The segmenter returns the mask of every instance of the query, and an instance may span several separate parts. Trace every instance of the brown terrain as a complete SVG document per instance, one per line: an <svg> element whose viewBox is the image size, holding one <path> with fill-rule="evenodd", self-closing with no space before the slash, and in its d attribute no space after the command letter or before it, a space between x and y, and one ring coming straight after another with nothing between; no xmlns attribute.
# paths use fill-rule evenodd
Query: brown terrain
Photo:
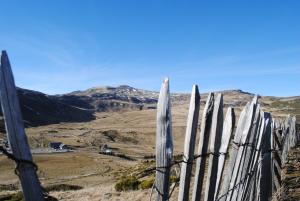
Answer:
<svg viewBox="0 0 300 201"><path fill-rule="evenodd" d="M119 192L115 190L115 184L122 178L135 175L154 164L152 156L155 152L156 104L159 93L150 91L136 89L125 85L117 87L104 87L92 88L85 91L78 91L63 95L51 96L29 90L19 89L19 95L27 134L32 150L48 148L50 142L61 142L74 150L66 153L51 153L46 152L34 154L34 160L39 167L38 174L42 185L46 187L61 184L66 184L79 186L83 189L62 191L54 190L49 193L57 198L64 201L79 200L97 201L102 200L144 200L149 198L152 189L123 191ZM172 94L172 106L174 149L175 154L182 154L189 99L189 94ZM288 114L296 115L300 120L300 96L292 97L282 97L260 96L259 101L264 110L272 113L276 117L282 117ZM0 156L0 197L15 192L19 185L17 177L14 173L14 163L4 156ZM234 107L237 115L241 109L254 95L240 90L223 91L225 108L229 106ZM104 155L99 153L104 145L116 155ZM201 112L206 100L207 94L201 94ZM138 181L146 181L152 175L138 176ZM1 138L5 138L2 121L2 131ZM176 189L171 200L176 200ZM15 186L9 190L8 186Z"/></svg>

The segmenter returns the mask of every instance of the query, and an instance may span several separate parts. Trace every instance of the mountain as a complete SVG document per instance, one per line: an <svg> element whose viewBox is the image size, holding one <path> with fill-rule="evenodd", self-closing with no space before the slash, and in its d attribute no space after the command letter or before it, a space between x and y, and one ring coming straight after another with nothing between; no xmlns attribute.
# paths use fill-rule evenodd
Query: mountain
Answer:
<svg viewBox="0 0 300 201"><path fill-rule="evenodd" d="M37 126L42 125L53 124L63 122L84 122L93 120L95 117L92 111L76 107L62 102L58 100L57 96L51 96L35 91L19 88L16 89L18 94L25 126ZM3 121L0 125L1 131L4 127ZM2 117L2 110L1 115Z"/></svg>
<svg viewBox="0 0 300 201"><path fill-rule="evenodd" d="M61 102L81 108L91 109L97 112L110 111L115 111L133 109L139 109L137 110L146 109L143 107L147 106L151 107L151 105L157 103L158 93L151 91L137 89L126 85L122 85L117 87L96 87L88 89L84 91L76 91L65 95L57 96L57 99Z"/></svg>
<svg viewBox="0 0 300 201"><path fill-rule="evenodd" d="M19 88L17 90L20 101L23 118L26 126L35 126L59 123L62 122L87 122L95 119L95 112L109 112L135 110L155 109L159 94L158 92L146 90L138 89L126 85L122 85L117 87L96 87L81 91L77 91L66 94L58 95L48 95L40 92ZM284 115L288 113L299 115L300 111L300 96L279 98L281 97L261 96L260 99L260 103L266 110L278 115ZM218 93L224 93L224 106L241 107L255 95L250 93L239 90L226 90L217 92ZM173 93L171 95L172 105L188 105L190 97L190 95L186 93ZM205 103L208 94L206 93L201 94L201 104ZM3 122L0 126L0 128L4 129Z"/></svg>

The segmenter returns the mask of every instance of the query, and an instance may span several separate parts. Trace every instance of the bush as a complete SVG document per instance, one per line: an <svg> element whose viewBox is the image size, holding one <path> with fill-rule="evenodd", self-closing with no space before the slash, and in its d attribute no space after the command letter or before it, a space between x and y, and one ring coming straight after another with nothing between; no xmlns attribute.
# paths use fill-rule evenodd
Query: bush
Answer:
<svg viewBox="0 0 300 201"><path fill-rule="evenodd" d="M63 184L58 184L56 185L52 185L45 188L45 189L47 192L56 191L63 191L78 190L82 189L82 187L80 186L75 185Z"/></svg>
<svg viewBox="0 0 300 201"><path fill-rule="evenodd" d="M180 178L175 176L170 176L170 184L179 182Z"/></svg>
<svg viewBox="0 0 300 201"><path fill-rule="evenodd" d="M151 178L144 180L140 183L139 187L144 190L144 189L148 189L152 187L154 182L154 177L151 177Z"/></svg>
<svg viewBox="0 0 300 201"><path fill-rule="evenodd" d="M140 182L137 178L133 176L131 176L123 178L115 184L115 189L116 191L120 191L137 190L138 189Z"/></svg>
<svg viewBox="0 0 300 201"><path fill-rule="evenodd" d="M24 201L22 192L20 192L16 193L7 195L1 195L0 197L0 201Z"/></svg>
<svg viewBox="0 0 300 201"><path fill-rule="evenodd" d="M0 192L3 191L11 191L18 190L18 186L14 184L0 184Z"/></svg>

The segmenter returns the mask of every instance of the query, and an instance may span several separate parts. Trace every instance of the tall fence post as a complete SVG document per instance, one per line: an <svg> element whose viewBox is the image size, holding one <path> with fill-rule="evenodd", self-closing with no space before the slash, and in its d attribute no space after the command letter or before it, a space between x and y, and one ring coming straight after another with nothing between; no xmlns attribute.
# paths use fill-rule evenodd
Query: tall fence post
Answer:
<svg viewBox="0 0 300 201"><path fill-rule="evenodd" d="M217 175L218 171L218 159L219 153L218 153L221 143L223 124L223 98L222 94L218 94L214 104L214 108L212 120L212 124L210 132L210 136L209 153L211 153L209 157L209 163L207 171L206 185L204 197L204 201L209 201L214 200L216 184Z"/></svg>
<svg viewBox="0 0 300 201"><path fill-rule="evenodd" d="M169 199L169 184L170 172L171 166L170 168L173 152L172 126L171 113L170 99L169 84L169 80L165 79L162 85L159 97L157 108L157 119L156 142L156 180L155 184L157 195L156 201L165 201Z"/></svg>
<svg viewBox="0 0 300 201"><path fill-rule="evenodd" d="M195 142L197 131L198 122L200 105L200 96L197 85L194 85L192 91L188 116L187 123L185 140L184 149L183 160L186 161L182 164L181 168L181 172L179 190L178 201L185 201L189 200L189 192L191 177L194 154Z"/></svg>
<svg viewBox="0 0 300 201"><path fill-rule="evenodd" d="M197 154L204 157L198 157L196 160L195 178L192 197L192 201L200 201L201 196L205 170L206 158L206 157L208 146L210 129L214 105L214 94L210 93L207 98L206 104L203 113L201 124L200 136Z"/></svg>
<svg viewBox="0 0 300 201"><path fill-rule="evenodd" d="M2 107L3 114L9 142L14 157L18 159L17 169L23 192L26 201L43 201L44 199L41 186L39 180L37 176L35 167L31 164L32 160L32 156L30 150L27 138L25 132L18 98L14 80L9 60L6 52L2 51L1 59L0 80L0 96Z"/></svg>

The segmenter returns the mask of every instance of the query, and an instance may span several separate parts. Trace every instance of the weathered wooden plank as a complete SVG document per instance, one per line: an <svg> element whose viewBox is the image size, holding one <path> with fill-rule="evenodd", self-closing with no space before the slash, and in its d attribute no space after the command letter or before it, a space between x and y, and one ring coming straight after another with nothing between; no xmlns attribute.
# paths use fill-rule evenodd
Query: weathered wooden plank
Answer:
<svg viewBox="0 0 300 201"><path fill-rule="evenodd" d="M272 132L271 127L271 116L269 113L265 113L266 117L270 119L266 125L266 128L263 137L262 141L261 158L261 175L259 183L259 199L262 201L269 201L272 195L272 184L271 165L271 154L269 151L271 148L271 142L270 140Z"/></svg>
<svg viewBox="0 0 300 201"><path fill-rule="evenodd" d="M253 186L258 186L257 185L257 180L258 174L257 174L254 172L256 167L257 166L260 153L261 146L261 142L265 127L265 123L264 114L261 110L260 115L260 117L258 133L255 146L255 150L248 172L248 174L250 174L253 176L248 176L244 185L242 195L242 199L240 200L249 200L249 197L254 196L252 195L256 189L256 187L253 190ZM254 177L253 175L254 173Z"/></svg>
<svg viewBox="0 0 300 201"><path fill-rule="evenodd" d="M218 152L222 154L219 156L218 167L218 172L217 176L215 194L215 198L217 198L217 196L219 193L220 186L224 168L225 162L225 158L227 154L228 150L228 148L231 136L233 132L235 124L235 116L234 109L230 107L227 110L226 115L223 126L223 131L220 149Z"/></svg>
<svg viewBox="0 0 300 201"><path fill-rule="evenodd" d="M205 107L203 111L203 115L202 117L200 135L198 149L197 154L205 157L198 157L196 161L195 178L192 197L192 201L200 201L201 196L205 170L206 158L204 155L207 153L209 138L212 116L214 105L214 94L211 92L208 96Z"/></svg>
<svg viewBox="0 0 300 201"><path fill-rule="evenodd" d="M214 108L212 120L212 124L210 132L210 136L209 151L211 153L215 153L217 154L210 155L209 158L209 162L207 171L206 184L204 196L204 201L210 201L215 199L216 179L217 179L218 169L218 155L217 155L220 148L222 135L223 123L223 98L222 94L218 94L216 99L214 103Z"/></svg>
<svg viewBox="0 0 300 201"><path fill-rule="evenodd" d="M278 138L276 130L276 124L274 118L271 124L271 150L273 150L271 153L271 166L272 184L272 196L280 187L280 179L281 181L280 175L281 169L279 169L280 167L281 161L278 155L280 147L279 146L279 142L277 138Z"/></svg>
<svg viewBox="0 0 300 201"><path fill-rule="evenodd" d="M254 97L251 103L249 110L247 114L245 123L241 138L240 144L243 145L246 143L250 133L254 116L255 110L256 109L257 97ZM234 167L229 189L231 189L239 182L241 178L240 177L241 168L243 165L244 158L243 160L244 154L245 146L240 146L238 149L236 157L236 159ZM228 201L231 200L232 200L232 195L236 196L236 191L237 189L236 188L230 192L229 193L227 199ZM233 197L233 200L237 199L235 198L237 197Z"/></svg>
<svg viewBox="0 0 300 201"><path fill-rule="evenodd" d="M258 131L259 130L260 118L260 106L261 105L257 104L255 113L254 118L252 122L251 129L247 141L246 139L246 143L249 145L244 147L244 152L242 158L241 165L237 181L244 179L249 171L251 163L253 159L253 155L255 154L255 149ZM243 188L244 188L244 185L239 185L233 193L232 200L241 200Z"/></svg>
<svg viewBox="0 0 300 201"><path fill-rule="evenodd" d="M246 120L246 116L250 106L250 103L248 102L240 114L239 119L235 133L232 145L232 149L230 151L229 158L229 162L228 167L226 173L227 176L225 178L221 190L222 188L221 193L219 196L220 198L221 196L223 197L219 200L221 201L225 201L227 197L228 196L222 196L228 193L229 188L234 167L235 164L238 147L237 145L239 144L241 139L243 127L244 127Z"/></svg>
<svg viewBox="0 0 300 201"><path fill-rule="evenodd" d="M198 122L200 105L200 96L197 85L194 85L192 91L189 110L187 122L185 141L183 159L186 163L182 163L179 190L178 200L181 201L185 201L189 200L189 192L192 170L192 164L194 157L195 140L196 138Z"/></svg>
<svg viewBox="0 0 300 201"><path fill-rule="evenodd" d="M23 160L32 161L32 157L26 135L24 129L20 107L16 89L14 80L9 60L6 52L2 51L1 59L0 78L0 97L2 105L2 109L9 142L13 155L17 158ZM34 167L30 164L25 163L21 163L18 168L19 176L24 196L26 201L40 201L44 200L41 186Z"/></svg>
<svg viewBox="0 0 300 201"><path fill-rule="evenodd" d="M171 162L173 153L172 124L171 115L170 96L169 87L169 80L165 79L162 85L159 97L157 108L157 119L156 142L156 180L155 184L157 193L156 201L164 201L168 200L169 189L170 167Z"/></svg>

